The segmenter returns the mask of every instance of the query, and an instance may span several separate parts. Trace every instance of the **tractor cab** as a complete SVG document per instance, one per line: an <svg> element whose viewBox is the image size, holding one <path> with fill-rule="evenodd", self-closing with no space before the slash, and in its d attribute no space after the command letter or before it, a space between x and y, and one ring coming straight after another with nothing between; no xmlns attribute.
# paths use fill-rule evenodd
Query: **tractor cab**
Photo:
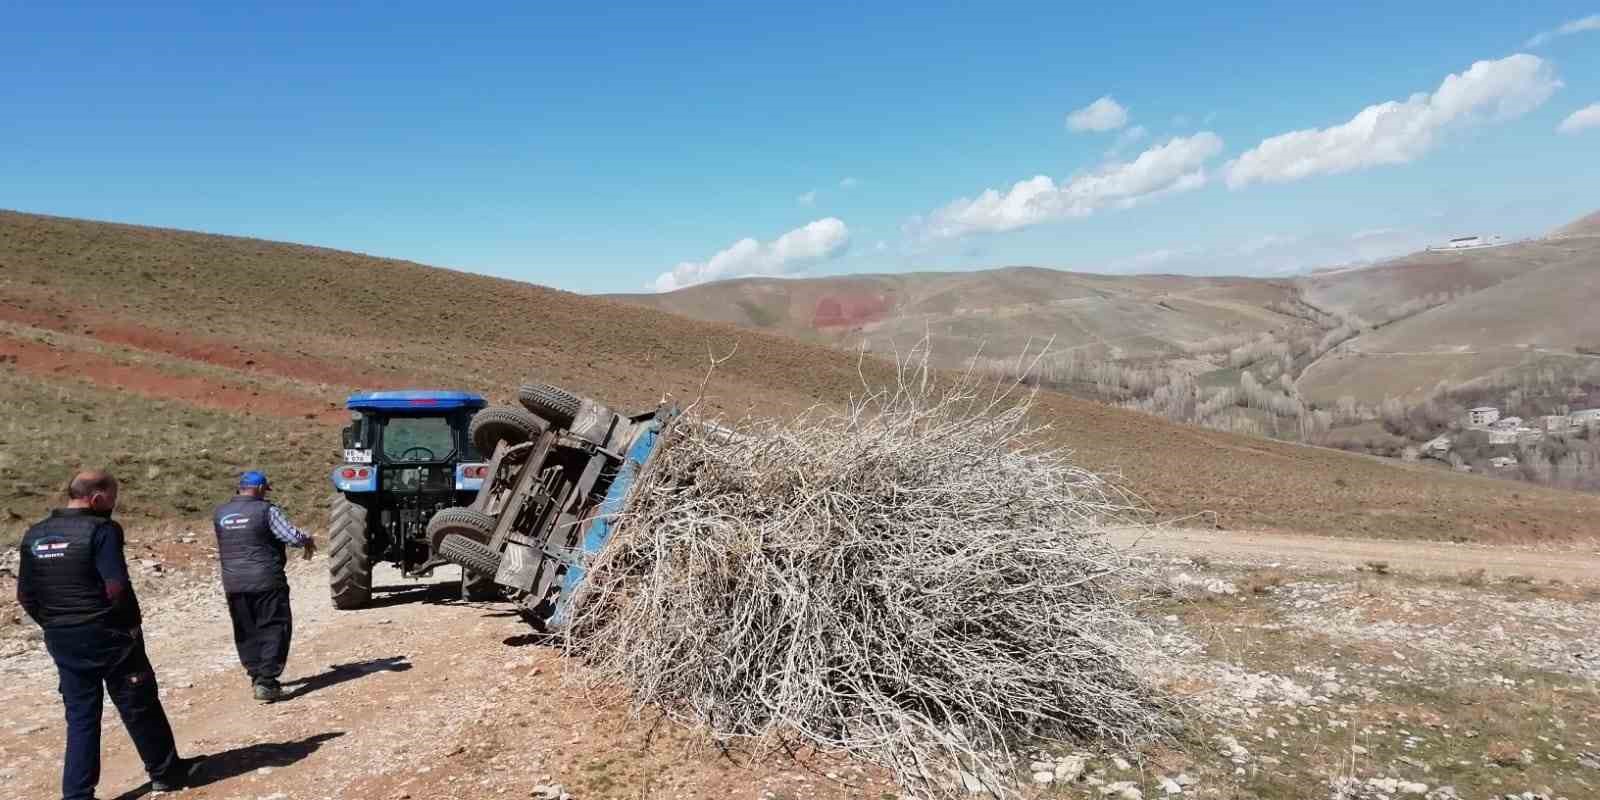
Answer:
<svg viewBox="0 0 1600 800"><path fill-rule="evenodd" d="M332 481L340 492L381 492L400 494L476 492L483 476L474 468L483 465L467 433L472 416L487 404L481 396L462 392L428 391L389 391L354 394L346 401L353 420L343 431L343 465L335 470Z"/></svg>
<svg viewBox="0 0 1600 800"><path fill-rule="evenodd" d="M342 433L343 462L332 470L331 480L337 492L331 512L330 567L336 605L355 608L370 598L371 566L378 562L392 562L406 575L425 575L443 563L433 552L425 531L434 512L470 501L478 491L488 470L468 433L473 416L487 404L482 396L458 391L379 391L354 394L346 401L352 420Z"/></svg>

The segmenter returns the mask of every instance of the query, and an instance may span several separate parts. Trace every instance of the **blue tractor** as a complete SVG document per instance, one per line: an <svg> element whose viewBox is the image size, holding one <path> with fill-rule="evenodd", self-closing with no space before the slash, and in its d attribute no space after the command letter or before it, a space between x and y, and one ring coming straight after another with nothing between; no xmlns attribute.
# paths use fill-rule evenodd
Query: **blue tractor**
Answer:
<svg viewBox="0 0 1600 800"><path fill-rule="evenodd" d="M484 414L486 401L478 395L454 391L382 391L354 394L346 402L353 419L343 432L343 463L332 471L332 482L337 492L332 499L329 534L330 586L335 608L357 608L371 600L373 565L382 561L396 565L405 576L427 575L448 562L438 557L437 542L429 539L427 525L438 511L472 502L488 472L475 436L492 450L502 435L515 436L533 423L525 419L514 420L511 433L500 432L504 415ZM463 572L463 595L475 599L497 593L488 575Z"/></svg>
<svg viewBox="0 0 1600 800"><path fill-rule="evenodd" d="M611 534L616 514L621 510L638 472L647 466L663 433L678 414L676 406L664 402L652 410L626 416L600 403L547 384L525 384L518 395L522 407L487 408L475 416L468 430L477 452L489 457L486 466L472 468L481 479L475 493L458 495L463 502L434 514L425 537L438 558L461 565L464 574L487 576L498 593L513 604L524 619L543 631L556 632L564 626L574 593L584 579L587 560L601 551Z"/></svg>

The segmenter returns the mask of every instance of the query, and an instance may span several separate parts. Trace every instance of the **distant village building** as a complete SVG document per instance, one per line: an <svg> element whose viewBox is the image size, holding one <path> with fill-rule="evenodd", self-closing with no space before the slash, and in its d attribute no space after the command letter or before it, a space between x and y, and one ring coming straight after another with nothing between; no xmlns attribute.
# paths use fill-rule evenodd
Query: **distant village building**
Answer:
<svg viewBox="0 0 1600 800"><path fill-rule="evenodd" d="M1423 452L1430 453L1445 453L1449 452L1453 445L1453 438L1448 434L1443 434L1425 443L1421 448Z"/></svg>
<svg viewBox="0 0 1600 800"><path fill-rule="evenodd" d="M1548 433L1563 433L1573 426L1568 415L1546 415L1539 418L1538 427Z"/></svg>
<svg viewBox="0 0 1600 800"><path fill-rule="evenodd" d="M1497 469L1506 469L1518 466L1519 462L1515 456L1501 456L1490 459L1490 465Z"/></svg>
<svg viewBox="0 0 1600 800"><path fill-rule="evenodd" d="M1470 409L1467 414L1467 427L1482 428L1487 427L1499 420L1500 416L1499 408L1486 406Z"/></svg>
<svg viewBox="0 0 1600 800"><path fill-rule="evenodd" d="M1514 416L1510 416L1501 418L1491 423L1489 427L1496 430L1515 430L1521 427L1523 422L1522 418Z"/></svg>
<svg viewBox="0 0 1600 800"><path fill-rule="evenodd" d="M1497 246L1505 243L1503 237L1496 235L1484 236L1476 235L1453 238L1442 246L1432 246L1426 249L1433 251L1440 251L1461 250Z"/></svg>
<svg viewBox="0 0 1600 800"><path fill-rule="evenodd" d="M1568 417L1570 426L1579 428L1583 427L1600 425L1600 408L1573 411Z"/></svg>
<svg viewBox="0 0 1600 800"><path fill-rule="evenodd" d="M1495 428L1487 430L1488 443L1491 445L1515 445L1518 441L1519 435L1517 430L1513 429L1501 429Z"/></svg>

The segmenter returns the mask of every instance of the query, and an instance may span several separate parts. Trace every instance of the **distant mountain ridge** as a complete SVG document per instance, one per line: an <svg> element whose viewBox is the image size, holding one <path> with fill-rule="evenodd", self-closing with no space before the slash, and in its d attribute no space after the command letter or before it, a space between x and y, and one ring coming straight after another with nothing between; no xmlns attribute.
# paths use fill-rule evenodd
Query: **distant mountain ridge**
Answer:
<svg viewBox="0 0 1600 800"><path fill-rule="evenodd" d="M783 279L751 278L710 283L662 294L613 295L614 299L690 317L767 331L806 341L881 352L903 348L928 336L942 364L961 367L975 358L1007 359L1050 343L1052 350L1074 352L1089 360L1127 364L1180 363L1197 343L1272 334L1282 341L1313 332L1331 316L1387 325L1353 339L1318 362L1297 384L1310 401L1325 405L1347 394L1368 403L1430 391L1439 381L1464 382L1549 359L1583 358L1579 350L1600 350L1600 297L1600 211L1557 229L1548 237L1481 249L1424 251L1370 265L1320 271L1294 278L1194 277L1167 275L1105 275L1016 266L971 272L924 272Z"/></svg>

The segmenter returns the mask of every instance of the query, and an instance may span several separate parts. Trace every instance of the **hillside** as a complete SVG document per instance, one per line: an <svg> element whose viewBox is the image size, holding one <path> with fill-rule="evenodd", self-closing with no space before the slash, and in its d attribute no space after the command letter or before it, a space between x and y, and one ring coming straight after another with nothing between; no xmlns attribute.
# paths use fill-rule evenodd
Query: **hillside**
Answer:
<svg viewBox="0 0 1600 800"><path fill-rule="evenodd" d="M1596 211L1553 232L1550 238L1564 238L1594 236L1600 236L1600 211Z"/></svg>
<svg viewBox="0 0 1600 800"><path fill-rule="evenodd" d="M1595 360L1579 352L1600 349L1600 316L1591 312L1600 305L1600 238L1555 238L1458 253L1421 253L1366 269L1308 278L1303 284L1307 301L1326 309L1382 321L1381 309L1411 301L1433 306L1355 338L1308 369L1297 384L1311 401L1330 403L1344 394L1363 402L1376 403L1387 397L1418 397L1442 381L1461 383L1504 371L1535 366L1571 369Z"/></svg>
<svg viewBox="0 0 1600 800"><path fill-rule="evenodd" d="M503 398L529 373L623 405L650 404L666 392L686 401L697 396L710 354L738 350L714 375L705 407L732 414L792 410L818 402L837 403L888 374L884 365L837 350L725 324L701 322L642 306L346 252L230 237L0 212L0 386L12 411L0 427L0 500L8 537L53 501L66 474L78 463L110 463L128 479L129 511L136 520L194 520L242 465L267 463L302 517L315 520L336 447L341 398L352 389L404 385L460 387ZM1215 512L1224 528L1273 528L1330 534L1500 541L1600 534L1600 497L1554 492L1184 426L1047 392L1040 403L1058 439L1092 469L1116 472L1165 518ZM1238 302L1221 280L1214 296L1194 287L1173 305L1229 306ZM1259 313L1237 310L1241 324Z"/></svg>
<svg viewBox="0 0 1600 800"><path fill-rule="evenodd" d="M1292 303L1295 291L1289 282L1236 278L1095 275L1025 267L970 272L843 276L793 280L752 278L718 282L660 294L616 295L617 299L691 317L734 324L815 342L886 352L932 335L936 350L948 366L959 366L979 352L990 358L1009 358L1054 336L1054 351L1080 350L1103 360L1162 359L1180 355L1186 345L1226 336L1246 336L1303 326L1303 321L1267 308Z"/></svg>

